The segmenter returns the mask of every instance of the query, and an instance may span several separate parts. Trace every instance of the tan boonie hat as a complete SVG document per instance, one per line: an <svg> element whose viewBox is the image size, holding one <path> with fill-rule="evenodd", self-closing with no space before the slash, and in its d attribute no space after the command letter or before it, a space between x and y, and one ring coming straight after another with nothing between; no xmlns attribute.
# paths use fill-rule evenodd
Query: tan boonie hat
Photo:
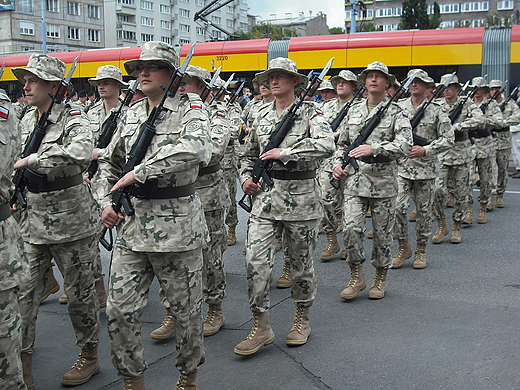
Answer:
<svg viewBox="0 0 520 390"><path fill-rule="evenodd" d="M442 76L441 77L439 85L440 84L445 84L452 76L451 72L450 74L446 74ZM453 79L452 80L448 86L454 84L460 87L460 84L457 75L454 75Z"/></svg>
<svg viewBox="0 0 520 390"><path fill-rule="evenodd" d="M20 82L25 83L24 78L27 72L32 74L45 81L61 81L63 80L66 68L66 64L57 58L42 54L34 54L30 56L27 66L24 68L16 68L12 69L13 74L15 75Z"/></svg>
<svg viewBox="0 0 520 390"><path fill-rule="evenodd" d="M197 66L188 65L186 72L191 78L195 77L207 83L210 82L212 77L210 72L207 70Z"/></svg>
<svg viewBox="0 0 520 390"><path fill-rule="evenodd" d="M225 86L226 82L219 77L218 77L213 86L212 89L220 89L220 88ZM231 94L230 93L226 88L224 92L227 94Z"/></svg>
<svg viewBox="0 0 520 390"><path fill-rule="evenodd" d="M358 79L354 73L348 70L341 70L339 74L335 76L331 77L330 81L335 90L336 88L337 90L337 84L341 78L342 80L353 82L355 84L356 88L361 84L358 80Z"/></svg>
<svg viewBox="0 0 520 390"><path fill-rule="evenodd" d="M389 73L388 68L384 63L377 61L374 62L368 65L366 69L362 71L358 78L360 82L364 84L365 82L367 73L371 71L379 71L385 75L388 79L391 87L395 82L395 76Z"/></svg>
<svg viewBox="0 0 520 390"><path fill-rule="evenodd" d="M88 81L91 85L96 86L98 85L100 80L108 79L112 79L120 83L122 87L127 87L128 83L124 82L122 76L122 71L118 67L111 65L106 65L98 68L95 78L89 78Z"/></svg>
<svg viewBox="0 0 520 390"><path fill-rule="evenodd" d="M136 91L140 91L142 92L139 82L139 80L135 79L134 80L130 80L127 85L128 86L124 88L123 87L122 92L127 93L129 89L133 88L135 83L137 83L138 84L136 90Z"/></svg>
<svg viewBox="0 0 520 390"><path fill-rule="evenodd" d="M481 83L482 83L479 88L489 88L489 86L486 81L483 77L478 76L478 77L473 77L469 86L471 88L475 88Z"/></svg>
<svg viewBox="0 0 520 390"><path fill-rule="evenodd" d="M273 59L269 62L268 69L262 72L256 74L256 77L261 84L268 88L270 87L269 82L269 76L271 73L280 71L288 73L298 78L298 87L305 88L309 81L307 77L299 73L298 72L295 62L287 58L281 57Z"/></svg>
<svg viewBox="0 0 520 390"><path fill-rule="evenodd" d="M260 83L256 77L252 80L253 89L258 92L260 92Z"/></svg>
<svg viewBox="0 0 520 390"><path fill-rule="evenodd" d="M503 84L501 80L491 80L489 84L489 87L492 88L502 88Z"/></svg>
<svg viewBox="0 0 520 390"><path fill-rule="evenodd" d="M427 72L421 69L413 69L408 72L406 79L402 81L404 85L415 72L414 80L416 78L422 81L427 84L427 87L435 87L435 83L433 79L432 78L428 76Z"/></svg>
<svg viewBox="0 0 520 390"><path fill-rule="evenodd" d="M317 91L330 90L334 90L334 88L329 80L323 80L320 85Z"/></svg>

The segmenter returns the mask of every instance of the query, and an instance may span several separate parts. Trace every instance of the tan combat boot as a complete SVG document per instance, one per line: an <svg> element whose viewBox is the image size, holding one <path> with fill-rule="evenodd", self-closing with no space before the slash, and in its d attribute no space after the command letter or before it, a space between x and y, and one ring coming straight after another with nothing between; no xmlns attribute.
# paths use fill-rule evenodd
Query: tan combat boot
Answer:
<svg viewBox="0 0 520 390"><path fill-rule="evenodd" d="M414 209L410 215L408 216L408 220L411 222L416 222L417 216L417 210L415 207Z"/></svg>
<svg viewBox="0 0 520 390"><path fill-rule="evenodd" d="M35 388L35 383L34 378L32 372L32 354L24 353L22 353L21 356L23 374L23 378L24 382L27 387L28 390L34 390Z"/></svg>
<svg viewBox="0 0 520 390"><path fill-rule="evenodd" d="M317 221L317 225L318 233L319 234L323 233L323 226L322 219L318 219Z"/></svg>
<svg viewBox="0 0 520 390"><path fill-rule="evenodd" d="M322 254L321 253L320 259L325 261L328 260L332 259L333 256L340 251L340 246L337 240L337 237L336 232L328 232L327 234L326 232L327 240L327 244L325 249Z"/></svg>
<svg viewBox="0 0 520 390"><path fill-rule="evenodd" d="M367 238L369 239L373 239L374 235L374 230L373 228L371 229L367 232Z"/></svg>
<svg viewBox="0 0 520 390"><path fill-rule="evenodd" d="M68 298L66 294L67 293L63 293L59 298L59 303L62 304L67 304L68 302Z"/></svg>
<svg viewBox="0 0 520 390"><path fill-rule="evenodd" d="M284 262L283 270L281 275L277 281L276 287L281 289L283 288L287 288L291 287L292 283L292 281L290 271L290 263L288 262Z"/></svg>
<svg viewBox="0 0 520 390"><path fill-rule="evenodd" d="M145 390L145 387L144 376L142 376L138 378L124 379L124 386L125 384L124 390Z"/></svg>
<svg viewBox="0 0 520 390"><path fill-rule="evenodd" d="M60 288L59 284L55 278L51 267L47 272L47 280L45 285L44 290L40 299L40 302L42 302L48 298L51 294L58 292Z"/></svg>
<svg viewBox="0 0 520 390"><path fill-rule="evenodd" d="M496 207L499 208L503 208L505 207L504 198L504 194L497 194Z"/></svg>
<svg viewBox="0 0 520 390"><path fill-rule="evenodd" d="M96 346L91 348L83 347L77 360L69 371L62 376L61 383L64 386L76 386L87 382L100 371L100 367L97 354L98 346Z"/></svg>
<svg viewBox="0 0 520 390"><path fill-rule="evenodd" d="M365 217L367 218L371 218L372 216L371 208L369 207L367 210Z"/></svg>
<svg viewBox="0 0 520 390"><path fill-rule="evenodd" d="M286 339L286 344L294 346L295 345L302 345L306 343L311 332L311 329L309 325L309 307L297 306L295 312L294 320L293 321L293 325Z"/></svg>
<svg viewBox="0 0 520 390"><path fill-rule="evenodd" d="M356 297L360 291L363 291L366 287L366 281L363 270L363 264L356 264L354 265L350 265L351 278L348 284L345 289L341 292L340 297L343 299L352 299Z"/></svg>
<svg viewBox="0 0 520 390"><path fill-rule="evenodd" d="M460 233L461 227L461 222L454 221L452 229L451 239L451 243L456 244L462 243L461 242L461 237Z"/></svg>
<svg viewBox="0 0 520 390"><path fill-rule="evenodd" d="M486 205L486 211L491 211L495 208L494 195L492 194L487 204Z"/></svg>
<svg viewBox="0 0 520 390"><path fill-rule="evenodd" d="M447 207L449 208L453 208L454 206L454 194L450 192L449 194L448 192Z"/></svg>
<svg viewBox="0 0 520 390"><path fill-rule="evenodd" d="M480 204L479 212L477 220L477 223L482 224L488 223L487 222L487 217L486 204Z"/></svg>
<svg viewBox="0 0 520 390"><path fill-rule="evenodd" d="M398 250L395 257L392 260L392 268L400 268L408 258L412 257L413 253L410 247L409 242L407 239L401 239L397 241L399 241L399 245Z"/></svg>
<svg viewBox="0 0 520 390"><path fill-rule="evenodd" d="M414 269L421 269L426 268L427 264L426 263L426 252L425 254L426 247L426 243L417 243L414 261L412 265Z"/></svg>
<svg viewBox="0 0 520 390"><path fill-rule="evenodd" d="M346 260L347 257L346 252L346 248L342 250L340 254L340 259L345 260Z"/></svg>
<svg viewBox="0 0 520 390"><path fill-rule="evenodd" d="M369 299L381 299L385 296L386 286L386 278L388 269L384 268L377 268L374 277L373 284L370 290L368 295Z"/></svg>
<svg viewBox="0 0 520 390"><path fill-rule="evenodd" d="M283 243L283 242L282 238L280 238L277 243L275 248L275 252L277 252L281 250Z"/></svg>
<svg viewBox="0 0 520 390"><path fill-rule="evenodd" d="M95 281L95 288L98 298L99 303L99 307L102 308L106 307L107 297L103 279L102 279Z"/></svg>
<svg viewBox="0 0 520 390"><path fill-rule="evenodd" d="M158 328L151 332L150 337L155 340L162 340L167 339L171 337L175 331L175 324L173 316L170 309L167 309L165 317L161 324Z"/></svg>
<svg viewBox="0 0 520 390"><path fill-rule="evenodd" d="M246 338L233 349L236 354L245 356L254 354L263 346L271 344L274 340L275 336L270 325L269 316L269 311L261 313L253 312L253 326L249 334Z"/></svg>
<svg viewBox="0 0 520 390"><path fill-rule="evenodd" d="M224 326L225 322L225 318L222 311L221 303L209 305L208 312L203 324L203 332L204 336L210 336L218 333L220 329Z"/></svg>
<svg viewBox="0 0 520 390"><path fill-rule="evenodd" d="M463 219L462 223L465 224L473 224L473 212L472 205L468 205L466 209L464 221Z"/></svg>
<svg viewBox="0 0 520 390"><path fill-rule="evenodd" d="M444 238L448 233L448 229L445 218L443 218L437 220L438 226L436 231L433 237L432 238L432 243L437 244L441 243Z"/></svg>
<svg viewBox="0 0 520 390"><path fill-rule="evenodd" d="M179 377L176 385L175 390L198 390L195 380L198 373L186 374L181 373Z"/></svg>
<svg viewBox="0 0 520 390"><path fill-rule="evenodd" d="M227 236L227 245L230 246L235 245L237 240L236 237L236 227L232 226L234 227L229 226L231 227L228 227Z"/></svg>

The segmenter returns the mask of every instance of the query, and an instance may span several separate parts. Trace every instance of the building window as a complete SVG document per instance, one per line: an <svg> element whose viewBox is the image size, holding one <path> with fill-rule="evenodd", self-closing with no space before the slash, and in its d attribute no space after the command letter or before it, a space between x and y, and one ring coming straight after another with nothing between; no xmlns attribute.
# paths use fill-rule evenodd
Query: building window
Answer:
<svg viewBox="0 0 520 390"><path fill-rule="evenodd" d="M20 0L19 2L20 12L24 13L28 13L32 14L34 11L33 4L33 0Z"/></svg>
<svg viewBox="0 0 520 390"><path fill-rule="evenodd" d="M88 32L89 41L92 42L100 42L100 31L98 30L89 29Z"/></svg>
<svg viewBox="0 0 520 390"><path fill-rule="evenodd" d="M247 17L247 10L241 9L240 12L240 16L245 17Z"/></svg>
<svg viewBox="0 0 520 390"><path fill-rule="evenodd" d="M168 44L173 45L173 39L172 37L168 37L162 36L161 39L161 41Z"/></svg>
<svg viewBox="0 0 520 390"><path fill-rule="evenodd" d="M35 49L35 47L33 46L22 46L21 49L21 51L25 52L34 51Z"/></svg>
<svg viewBox="0 0 520 390"><path fill-rule="evenodd" d="M498 1L497 4L497 10L512 10L514 6L514 4L513 0L507 0L503 1Z"/></svg>
<svg viewBox="0 0 520 390"><path fill-rule="evenodd" d="M68 14L71 15L80 16L80 4L75 2L67 2L67 4Z"/></svg>
<svg viewBox="0 0 520 390"><path fill-rule="evenodd" d="M212 23L217 24L219 24L220 26L221 22L221 18L216 16L212 16L211 19Z"/></svg>
<svg viewBox="0 0 520 390"><path fill-rule="evenodd" d="M46 0L46 10L50 12L54 12L58 13L59 11L59 0Z"/></svg>
<svg viewBox="0 0 520 390"><path fill-rule="evenodd" d="M160 6L160 12L166 14L170 14L171 16L171 6L162 4Z"/></svg>
<svg viewBox="0 0 520 390"><path fill-rule="evenodd" d="M219 30L212 30L212 37L216 39L218 39L222 37L222 32Z"/></svg>
<svg viewBox="0 0 520 390"><path fill-rule="evenodd" d="M46 31L46 36L52 38L59 38L60 36L60 30L58 25L48 24L46 25L47 33Z"/></svg>
<svg viewBox="0 0 520 390"><path fill-rule="evenodd" d="M129 41L136 41L136 32L133 31L119 30L118 29L117 34L118 38L123 39Z"/></svg>
<svg viewBox="0 0 520 390"><path fill-rule="evenodd" d="M141 25L146 26L154 27L154 20L153 18L145 17L141 17Z"/></svg>
<svg viewBox="0 0 520 390"><path fill-rule="evenodd" d="M154 35L152 34L142 33L141 35L141 39L144 44L144 42L153 41L154 39Z"/></svg>
<svg viewBox="0 0 520 390"><path fill-rule="evenodd" d="M455 3L451 4L441 4L439 5L440 9L440 13L443 14L454 13L458 13L459 11L459 3ZM431 13L433 14L433 8Z"/></svg>
<svg viewBox="0 0 520 390"><path fill-rule="evenodd" d="M234 21L232 20L226 19L226 26L232 28L234 28Z"/></svg>
<svg viewBox="0 0 520 390"><path fill-rule="evenodd" d="M23 35L34 35L34 22L30 21L20 21L20 34Z"/></svg>
<svg viewBox="0 0 520 390"><path fill-rule="evenodd" d="M205 33L204 28L200 27L197 26L196 29L196 34L199 35L203 35L201 36L205 35Z"/></svg>
<svg viewBox="0 0 520 390"><path fill-rule="evenodd" d="M179 9L179 15L182 17L189 18L190 16L190 11L185 9Z"/></svg>
<svg viewBox="0 0 520 390"><path fill-rule="evenodd" d="M98 6L88 5L88 17L94 19L100 19L100 7Z"/></svg>
<svg viewBox="0 0 520 390"><path fill-rule="evenodd" d="M226 12L232 14L234 14L234 6L227 5L226 8Z"/></svg>
<svg viewBox="0 0 520 390"><path fill-rule="evenodd" d="M76 27L68 27L68 38L72 40L80 40L80 29Z"/></svg>
<svg viewBox="0 0 520 390"><path fill-rule="evenodd" d="M188 44L191 42L189 41L191 40L187 39L180 38L179 41L180 44Z"/></svg>
<svg viewBox="0 0 520 390"><path fill-rule="evenodd" d="M163 20L161 20L161 28L164 29L171 30L172 28L172 22Z"/></svg>
<svg viewBox="0 0 520 390"><path fill-rule="evenodd" d="M119 4L122 4L134 6L135 4L135 0L117 0L118 5Z"/></svg>
<svg viewBox="0 0 520 390"><path fill-rule="evenodd" d="M117 20L120 22L132 23L131 22L131 16L129 15L122 14L118 14L117 16Z"/></svg>
<svg viewBox="0 0 520 390"><path fill-rule="evenodd" d="M390 24L386 25L382 25L383 30L381 30L385 32L396 31L398 28L398 24Z"/></svg>
<svg viewBox="0 0 520 390"><path fill-rule="evenodd" d="M473 12L484 11L488 11L489 7L489 2L485 1L486 2L477 2L465 3L461 3L461 8L462 12Z"/></svg>
<svg viewBox="0 0 520 390"><path fill-rule="evenodd" d="M486 20L484 19L481 19L477 20L472 20L471 23L470 27L485 27L486 25Z"/></svg>
<svg viewBox="0 0 520 390"><path fill-rule="evenodd" d="M153 10L153 2L144 0L141 0L140 3L140 8L144 10Z"/></svg>
<svg viewBox="0 0 520 390"><path fill-rule="evenodd" d="M195 5L198 6L203 7L205 5L204 0L195 0Z"/></svg>
<svg viewBox="0 0 520 390"><path fill-rule="evenodd" d="M456 21L452 20L453 21L442 21L439 26L442 29L446 29L455 28L456 24Z"/></svg>
<svg viewBox="0 0 520 390"><path fill-rule="evenodd" d="M184 32L190 32L190 25L180 24L179 25L179 31Z"/></svg>
<svg viewBox="0 0 520 390"><path fill-rule="evenodd" d="M248 30L248 26L247 23L240 23L240 29L244 31L247 31Z"/></svg>
<svg viewBox="0 0 520 390"><path fill-rule="evenodd" d="M186 3L190 3L190 0L179 0L182 2Z"/></svg>

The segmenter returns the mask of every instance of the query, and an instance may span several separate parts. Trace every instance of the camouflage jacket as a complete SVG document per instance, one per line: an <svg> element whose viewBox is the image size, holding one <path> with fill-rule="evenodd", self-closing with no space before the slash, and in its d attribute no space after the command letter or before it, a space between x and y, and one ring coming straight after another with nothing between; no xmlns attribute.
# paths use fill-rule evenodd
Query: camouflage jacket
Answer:
<svg viewBox="0 0 520 390"><path fill-rule="evenodd" d="M212 145L212 154L208 166L211 167L221 162L230 138L230 124L227 107L223 102L215 102L209 106L205 106L209 116ZM209 173L198 176L195 185L197 191L201 199L205 211L210 211L229 207L230 202L227 188L222 169L220 169L216 172Z"/></svg>
<svg viewBox="0 0 520 390"><path fill-rule="evenodd" d="M454 133L446 109L433 101L426 109L423 117L416 128L413 133L428 140L428 144L424 146L425 154L423 157L410 159L406 158L398 160L398 175L406 179L413 180L435 179L438 175L439 169L438 154L447 150L453 146L454 142ZM410 119L415 115L417 108L411 103L411 97L398 103L409 115Z"/></svg>
<svg viewBox="0 0 520 390"><path fill-rule="evenodd" d="M36 193L25 191L28 204L27 210L22 212L20 222L22 234L24 241L34 244L52 244L81 239L97 233L100 223L97 208L90 189L86 182L71 187L55 191ZM73 109L67 104L59 104L54 106L49 117L45 135L37 153L30 154L27 167L46 175L49 182L76 176L86 170L91 161L93 146L92 138L87 118L83 113ZM38 116L37 110L33 107L23 118L20 123L23 146L22 151L25 143L37 124Z"/></svg>
<svg viewBox="0 0 520 390"><path fill-rule="evenodd" d="M201 165L207 165L211 157L211 142L208 116L198 95L190 94L180 97L167 98L164 105L164 117L156 125L156 132L143 160L133 170L137 182L143 184L148 180L156 180L158 188L176 187L195 183ZM118 226L118 243L133 251L152 252L178 252L192 250L202 246L209 239L201 202L199 196L195 194L183 197L166 199L147 199L130 197L136 215L126 217ZM94 185L102 210L111 204L110 189L118 180L125 166L131 149L138 137L140 128L149 116L148 100L144 98L131 106L122 117L112 142L99 159L99 169L94 181Z"/></svg>
<svg viewBox="0 0 520 390"><path fill-rule="evenodd" d="M28 266L20 246L23 245L18 224L12 216L0 222L0 291L11 289L24 283L28 280ZM0 205L4 205L9 203L12 192L12 184L13 164L20 149L21 141L17 128L18 120L10 102L7 96L2 91L0 94L0 126Z"/></svg>
<svg viewBox="0 0 520 390"><path fill-rule="evenodd" d="M313 102L304 102L296 113L295 121L285 138L280 145L281 151L280 160L273 161L272 170L292 172L316 170L319 160L331 156L334 151L334 141L332 132L322 113ZM277 220L286 220L291 221L316 219L322 217L321 193L316 179L286 180L273 179L274 186L269 188L264 184L253 197L253 209L251 214L259 217ZM260 155L268 143L271 134L289 109L285 109L279 118L276 111L275 101L263 106L255 120L250 134L246 141L241 158L241 183L252 177L253 168Z"/></svg>
<svg viewBox="0 0 520 390"><path fill-rule="evenodd" d="M14 112L15 117L18 119L26 112L29 107L26 105L16 102L12 104L12 108Z"/></svg>
<svg viewBox="0 0 520 390"><path fill-rule="evenodd" d="M498 150L503 150L510 149L512 145L511 137L510 126L514 126L520 123L520 109L513 100L509 100L505 105L504 109L502 112L505 127L500 130L504 131L492 131L492 135L495 143L495 148ZM499 107L502 105L499 103Z"/></svg>
<svg viewBox="0 0 520 390"><path fill-rule="evenodd" d="M471 131L470 134L470 138L472 142L472 148L476 159L488 158L493 156L495 148L495 142L491 135L492 129L500 129L504 127L504 122L501 110L495 101L491 101L486 110L484 117L484 121L480 123L480 128L489 132L489 136L478 138L471 137ZM480 106L490 99L485 98L482 102L474 104L480 109Z"/></svg>
<svg viewBox="0 0 520 390"><path fill-rule="evenodd" d="M96 103L88 110L87 117L89 121L92 134L93 138L94 145L96 146L102 133L103 127L106 121L110 116L112 112L117 112L119 109L122 103L120 102L117 103L108 114L105 111L103 100L101 100ZM123 115L127 108L128 107L123 107L122 111L117 121L118 124L120 119Z"/></svg>
<svg viewBox="0 0 520 390"><path fill-rule="evenodd" d="M469 130L477 129L484 120L481 110L468 100L464 105L461 113L453 125L456 130L463 133L464 140L459 141L455 141L454 146L445 152L440 154L439 159L441 164L449 166L460 165L473 161L474 155L468 136ZM464 97L458 97L456 101L451 104L447 102L445 98L442 98L437 101L446 109L448 110L448 115L454 110Z"/></svg>
<svg viewBox="0 0 520 390"><path fill-rule="evenodd" d="M242 112L241 118L246 124L248 128L251 128L254 120L255 119L259 109L265 104L262 100L257 100L253 99L247 103Z"/></svg>
<svg viewBox="0 0 520 390"><path fill-rule="evenodd" d="M407 113L396 103L392 103L383 116L379 124L364 143L372 146L372 158L387 158L390 162L376 162L368 163L358 160L359 169L357 173L351 165L346 168L349 174L345 179L345 194L356 196L374 198L383 198L397 196L397 160L406 156L411 152L412 144L412 138L411 127ZM367 100L355 105L349 111L341 126L338 148L335 155L336 162L335 166L343 164L343 157L350 144L356 139L364 125L377 112L378 108L388 103L387 97L368 114Z"/></svg>
<svg viewBox="0 0 520 390"><path fill-rule="evenodd" d="M239 136L240 126L242 122L241 115L241 109L239 103L235 103L228 107L228 112L230 127L229 126L230 135L229 142L225 150L223 158L221 162L223 169L230 169L237 170L239 147L238 138ZM225 105L227 103L222 103Z"/></svg>

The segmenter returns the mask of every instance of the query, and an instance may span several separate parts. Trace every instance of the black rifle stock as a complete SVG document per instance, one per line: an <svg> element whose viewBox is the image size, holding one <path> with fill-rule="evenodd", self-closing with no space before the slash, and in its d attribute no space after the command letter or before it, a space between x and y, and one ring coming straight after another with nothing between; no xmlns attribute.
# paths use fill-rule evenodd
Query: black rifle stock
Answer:
<svg viewBox="0 0 520 390"><path fill-rule="evenodd" d="M428 140L423 137L417 135L414 131L417 127L424 116L427 108L436 98L440 97L446 87L442 85L434 91L432 99L426 101L426 103L421 104L421 105L414 115L410 120L412 130L413 140L413 144L424 147L428 144Z"/></svg>
<svg viewBox="0 0 520 390"><path fill-rule="evenodd" d="M509 95L499 106L502 112L504 111L507 104L510 100L514 99L515 95L517 94L520 88L520 84L518 85L517 85Z"/></svg>
<svg viewBox="0 0 520 390"><path fill-rule="evenodd" d="M496 99L503 91L505 87L506 86L504 86L499 89L495 91L495 92L488 101L484 102L480 107L483 114L485 114L488 106L489 106L494 99L496 102Z"/></svg>
<svg viewBox="0 0 520 390"><path fill-rule="evenodd" d="M331 123L330 127L331 125L332 132L335 132L347 114L350 108L355 101L361 96L363 92L366 88L362 85L356 92L353 98L343 106L334 119Z"/></svg>

